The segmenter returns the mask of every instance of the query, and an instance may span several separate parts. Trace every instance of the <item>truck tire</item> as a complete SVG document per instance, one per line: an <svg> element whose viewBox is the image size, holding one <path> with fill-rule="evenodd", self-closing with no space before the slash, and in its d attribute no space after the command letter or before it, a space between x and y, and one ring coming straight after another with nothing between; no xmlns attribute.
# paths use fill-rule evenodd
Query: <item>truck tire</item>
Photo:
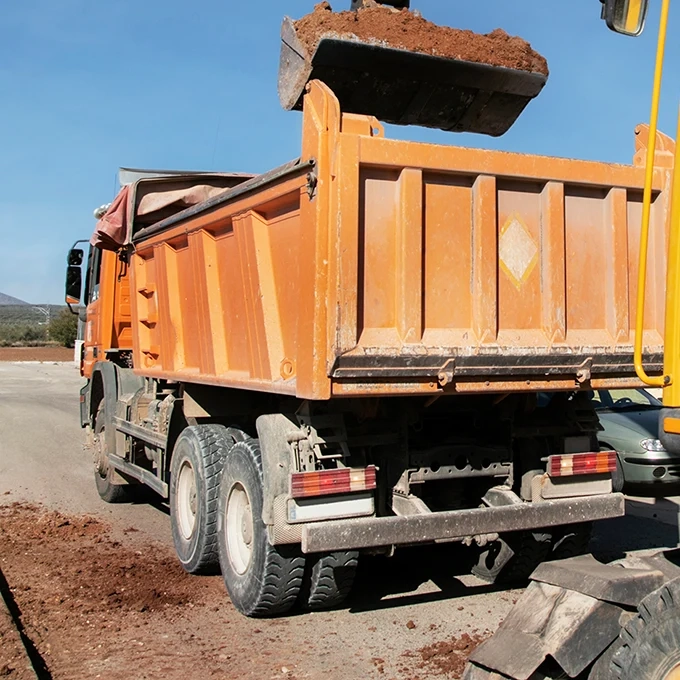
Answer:
<svg viewBox="0 0 680 680"><path fill-rule="evenodd" d="M638 607L638 615L630 620L621 631L618 641L620 645L613 656L610 668L612 678L619 680L674 680L680 676L680 578L669 582L644 598Z"/></svg>
<svg viewBox="0 0 680 680"><path fill-rule="evenodd" d="M472 567L472 573L483 580L493 583L513 584L525 582L539 564L549 558L551 547L551 535L527 531L507 533L497 540L491 543L481 551L477 564Z"/></svg>
<svg viewBox="0 0 680 680"><path fill-rule="evenodd" d="M222 473L218 503L218 540L220 565L227 590L234 605L240 612L250 617L265 617L283 614L292 608L299 595L304 575L305 559L297 546L274 546L269 543L267 529L262 519L263 495L263 475L260 445L258 440L250 439L235 444L226 459Z"/></svg>
<svg viewBox="0 0 680 680"><path fill-rule="evenodd" d="M217 573L219 569L217 538L217 502L221 471L229 450L234 444L234 436L222 425L209 424L188 427L183 430L174 446L171 464L169 499L172 533L177 555L184 569L191 574Z"/></svg>
<svg viewBox="0 0 680 680"><path fill-rule="evenodd" d="M104 399L99 405L95 420L93 449L94 447L94 477L97 490L101 499L108 503L122 503L130 500L130 485L124 482L115 481L117 476L113 467L109 466L108 449L106 442L106 418Z"/></svg>
<svg viewBox="0 0 680 680"><path fill-rule="evenodd" d="M312 556L308 556L304 581L300 594L299 602L303 608L316 611L336 607L343 603L351 591L356 574L358 563L358 551L343 551Z"/></svg>

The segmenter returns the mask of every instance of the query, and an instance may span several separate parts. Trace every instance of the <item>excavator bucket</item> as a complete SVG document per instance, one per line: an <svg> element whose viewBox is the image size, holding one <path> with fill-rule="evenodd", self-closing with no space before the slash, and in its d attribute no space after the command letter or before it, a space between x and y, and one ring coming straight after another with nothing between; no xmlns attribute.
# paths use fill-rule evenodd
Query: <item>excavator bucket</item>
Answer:
<svg viewBox="0 0 680 680"><path fill-rule="evenodd" d="M457 132L472 132L496 136L502 135L512 126L529 102L540 93L548 78L542 73L495 66L409 51L331 34L322 37L312 55L298 36L294 22L286 16L282 28L282 42L279 76L279 98L285 110L301 110L306 84L316 78L328 85L338 98L343 112L370 115L384 122L403 125L415 125Z"/></svg>

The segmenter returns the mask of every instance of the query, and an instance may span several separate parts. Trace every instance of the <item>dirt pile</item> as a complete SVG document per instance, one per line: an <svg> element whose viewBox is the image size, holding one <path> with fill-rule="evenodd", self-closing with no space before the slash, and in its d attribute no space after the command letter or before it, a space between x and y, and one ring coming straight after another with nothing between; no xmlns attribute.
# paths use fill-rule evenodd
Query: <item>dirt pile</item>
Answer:
<svg viewBox="0 0 680 680"><path fill-rule="evenodd" d="M521 38L511 36L499 28L486 35L437 25L408 10L394 11L391 7L381 6L368 7L355 11L333 12L329 2L320 2L312 12L294 23L298 37L312 54L323 37L342 37L438 56L544 74L548 74L547 60L532 48L530 44Z"/></svg>
<svg viewBox="0 0 680 680"><path fill-rule="evenodd" d="M3 606L0 602L0 679L5 680L36 680L30 669L25 651L22 646L21 641L9 615L3 610Z"/></svg>
<svg viewBox="0 0 680 680"><path fill-rule="evenodd" d="M468 658L472 651L489 637L491 633L483 633L475 632L471 634L464 633L460 636L447 641L441 641L423 647L415 652L409 652L404 655L415 659L417 668L427 672L428 676L435 675L456 678L461 678Z"/></svg>
<svg viewBox="0 0 680 680"><path fill-rule="evenodd" d="M204 674L206 678L226 677L219 669L219 651L194 642L196 624L187 623L194 611L219 602L226 611L231 611L219 577L197 579L185 573L170 550L161 545L147 542L123 544L113 539L108 525L89 516L68 516L28 504L14 503L0 508L0 563L26 634L39 655L39 661L55 679L107 678L114 680L129 678L131 663L139 664L139 678L165 677L170 680L186 676L186 669L202 661L213 670ZM9 647L4 646L4 634L0 629L0 678L25 680Z"/></svg>
<svg viewBox="0 0 680 680"><path fill-rule="evenodd" d="M171 609L193 604L201 595L201 590L168 551L155 545L150 545L142 551L133 551L108 537L108 528L96 519L85 516L68 517L57 512L48 512L27 504L16 503L0 508L0 542L6 552L23 553L33 569L42 563L46 566L44 578L59 596L60 603L73 607L82 615L99 612L104 606L107 610L122 609L141 612ZM60 561L53 561L53 551L59 545ZM41 606L45 603L38 600L35 604ZM26 592L36 589L34 584Z"/></svg>

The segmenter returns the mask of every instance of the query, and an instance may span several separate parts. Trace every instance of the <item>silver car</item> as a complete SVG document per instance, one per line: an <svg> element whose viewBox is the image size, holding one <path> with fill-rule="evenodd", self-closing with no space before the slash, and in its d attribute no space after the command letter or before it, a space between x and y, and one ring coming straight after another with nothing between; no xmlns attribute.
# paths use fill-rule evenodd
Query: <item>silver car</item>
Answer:
<svg viewBox="0 0 680 680"><path fill-rule="evenodd" d="M603 429L598 436L601 448L618 451L619 468L614 475L615 490L625 490L639 495L664 496L677 494L680 489L680 457L674 457L665 450L658 438L658 422L662 403L647 391L643 389L624 389L620 390L598 390L593 392L593 401Z"/></svg>

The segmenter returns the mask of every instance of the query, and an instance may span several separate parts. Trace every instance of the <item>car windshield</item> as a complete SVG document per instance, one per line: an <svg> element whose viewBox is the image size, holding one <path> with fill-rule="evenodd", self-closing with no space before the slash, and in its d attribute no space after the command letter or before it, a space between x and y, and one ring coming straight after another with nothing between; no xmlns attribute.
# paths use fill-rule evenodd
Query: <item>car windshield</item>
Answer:
<svg viewBox="0 0 680 680"><path fill-rule="evenodd" d="M622 389L620 390L597 390L593 392L592 402L596 410L608 409L617 410L629 409L632 410L638 410L642 408L658 408L662 406L661 402L644 389Z"/></svg>

